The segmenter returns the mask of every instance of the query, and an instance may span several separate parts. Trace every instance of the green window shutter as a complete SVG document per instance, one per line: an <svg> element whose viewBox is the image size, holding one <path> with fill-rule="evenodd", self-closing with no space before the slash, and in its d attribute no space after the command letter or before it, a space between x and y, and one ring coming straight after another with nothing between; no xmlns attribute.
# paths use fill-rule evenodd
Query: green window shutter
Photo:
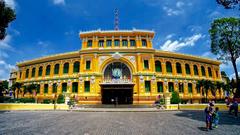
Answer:
<svg viewBox="0 0 240 135"><path fill-rule="evenodd" d="M99 47L103 47L104 45L104 40L99 40L98 45Z"/></svg>
<svg viewBox="0 0 240 135"><path fill-rule="evenodd" d="M160 61L155 61L155 71L158 72L162 72L161 63Z"/></svg>
<svg viewBox="0 0 240 135"><path fill-rule="evenodd" d="M86 70L89 70L91 67L91 61L87 60L89 61L86 61Z"/></svg>
<svg viewBox="0 0 240 135"><path fill-rule="evenodd" d="M157 82L157 87L158 93L162 93L163 91L163 82Z"/></svg>
<svg viewBox="0 0 240 135"><path fill-rule="evenodd" d="M173 92L174 90L173 82L169 82L168 84L169 92Z"/></svg>
<svg viewBox="0 0 240 135"><path fill-rule="evenodd" d="M63 73L66 74L69 72L69 63L65 63L64 66L64 68L63 71L64 69Z"/></svg>
<svg viewBox="0 0 240 135"><path fill-rule="evenodd" d="M188 83L188 92L191 93L192 93L192 84L190 83Z"/></svg>
<svg viewBox="0 0 240 135"><path fill-rule="evenodd" d="M142 41L142 46L145 47L147 46L147 43L145 39L143 40Z"/></svg>
<svg viewBox="0 0 240 135"><path fill-rule="evenodd" d="M206 76L205 69L202 65L201 68L202 76Z"/></svg>
<svg viewBox="0 0 240 135"><path fill-rule="evenodd" d="M170 62L166 62L166 68L168 73L172 73L172 67Z"/></svg>
<svg viewBox="0 0 240 135"><path fill-rule="evenodd" d="M145 81L145 92L148 92L146 93L150 92L151 88L151 84L150 81Z"/></svg>
<svg viewBox="0 0 240 135"><path fill-rule="evenodd" d="M29 69L27 69L26 72L26 78L28 78L29 74Z"/></svg>
<svg viewBox="0 0 240 135"><path fill-rule="evenodd" d="M48 65L46 69L46 75L50 75L50 65Z"/></svg>
<svg viewBox="0 0 240 135"><path fill-rule="evenodd" d="M35 77L35 68L33 68L32 71L32 77Z"/></svg>
<svg viewBox="0 0 240 135"><path fill-rule="evenodd" d="M73 93L77 93L78 91L78 82L74 82L72 85L72 91Z"/></svg>
<svg viewBox="0 0 240 135"><path fill-rule="evenodd" d="M120 46L119 40L115 40L114 42L114 46Z"/></svg>
<svg viewBox="0 0 240 135"><path fill-rule="evenodd" d="M87 47L90 47L88 48L92 47L92 40L88 40L87 45Z"/></svg>
<svg viewBox="0 0 240 135"><path fill-rule="evenodd" d="M40 92L40 85L38 83L36 86L36 93L39 94Z"/></svg>
<svg viewBox="0 0 240 135"><path fill-rule="evenodd" d="M39 69L38 76L42 76L42 72L43 68L41 66Z"/></svg>
<svg viewBox="0 0 240 135"><path fill-rule="evenodd" d="M130 45L131 47L135 47L136 45L136 41L134 40L130 40Z"/></svg>
<svg viewBox="0 0 240 135"><path fill-rule="evenodd" d="M90 92L90 81L85 81L84 84L85 92Z"/></svg>
<svg viewBox="0 0 240 135"><path fill-rule="evenodd" d="M188 64L185 64L185 66L186 74L190 74L190 68Z"/></svg>
<svg viewBox="0 0 240 135"><path fill-rule="evenodd" d="M198 75L198 69L196 65L194 65L194 75Z"/></svg>
<svg viewBox="0 0 240 135"><path fill-rule="evenodd" d="M67 83L62 83L62 92L67 92Z"/></svg>
<svg viewBox="0 0 240 135"><path fill-rule="evenodd" d="M78 73L79 71L80 62L76 62L74 63L74 67L73 71L74 73Z"/></svg>
<svg viewBox="0 0 240 135"><path fill-rule="evenodd" d="M122 40L122 46L126 46L124 47L128 46L128 41L126 40Z"/></svg>
<svg viewBox="0 0 240 135"><path fill-rule="evenodd" d="M210 67L208 67L208 72L210 77L212 77L212 72Z"/></svg>
<svg viewBox="0 0 240 135"><path fill-rule="evenodd" d="M179 63L176 64L177 73L180 74L182 73L181 64Z"/></svg>
<svg viewBox="0 0 240 135"><path fill-rule="evenodd" d="M48 84L45 84L44 87L44 92L45 94L48 93Z"/></svg>
<svg viewBox="0 0 240 135"><path fill-rule="evenodd" d="M149 69L149 61L148 60L144 60L144 69Z"/></svg>
<svg viewBox="0 0 240 135"><path fill-rule="evenodd" d="M52 93L57 93L57 84L55 82L52 87L52 91L53 89Z"/></svg>
<svg viewBox="0 0 240 135"><path fill-rule="evenodd" d="M112 40L107 40L107 47L111 47L112 45Z"/></svg>
<svg viewBox="0 0 240 135"><path fill-rule="evenodd" d="M54 68L54 74L59 74L59 64L56 64Z"/></svg>
<svg viewBox="0 0 240 135"><path fill-rule="evenodd" d="M183 83L179 83L179 93L182 93L184 89L184 87Z"/></svg>

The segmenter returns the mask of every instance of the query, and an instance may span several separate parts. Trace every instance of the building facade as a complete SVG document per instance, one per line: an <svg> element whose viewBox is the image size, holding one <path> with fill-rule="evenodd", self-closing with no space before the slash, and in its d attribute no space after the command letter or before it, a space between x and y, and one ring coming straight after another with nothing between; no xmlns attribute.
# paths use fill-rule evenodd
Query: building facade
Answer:
<svg viewBox="0 0 240 135"><path fill-rule="evenodd" d="M197 80L206 79L213 81L222 81L219 66L221 62L195 56L157 50L153 49L152 44L152 40L154 37L154 31L140 30L133 29L133 30L102 31L100 30L94 31L80 32L79 35L82 41L82 48L78 51L48 56L32 60L22 62L17 64L19 70L17 74L17 81L27 85L32 83L37 84L37 98L52 98L54 94L59 94L69 92L71 96L75 97L79 104L110 104L112 99L118 100L118 104L151 104L155 101L157 96L174 91L178 91L181 98L195 103L199 103L203 97L201 90L196 89ZM217 98L223 98L223 94L220 90L216 95ZM213 98L212 93L208 93L209 98Z"/></svg>

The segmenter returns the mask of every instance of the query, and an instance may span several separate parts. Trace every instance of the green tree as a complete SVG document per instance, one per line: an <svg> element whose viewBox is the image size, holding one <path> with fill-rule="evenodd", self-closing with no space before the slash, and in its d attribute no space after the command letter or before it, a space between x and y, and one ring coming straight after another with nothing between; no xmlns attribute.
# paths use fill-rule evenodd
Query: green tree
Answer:
<svg viewBox="0 0 240 135"><path fill-rule="evenodd" d="M15 82L12 86L12 88L14 95L14 99L16 94L17 95L17 99L19 94L20 93L23 91L21 89L23 84L19 82Z"/></svg>
<svg viewBox="0 0 240 135"><path fill-rule="evenodd" d="M16 19L16 15L14 10L9 7L5 4L4 0L0 0L0 21L1 19L0 24L0 40L3 40L5 38L6 34L6 28L7 28L9 23Z"/></svg>
<svg viewBox="0 0 240 135"><path fill-rule="evenodd" d="M174 91L173 90L171 100L171 104L176 104L180 103L180 98L178 92Z"/></svg>
<svg viewBox="0 0 240 135"><path fill-rule="evenodd" d="M238 4L240 7L239 3L240 5L240 0L216 0L217 3L223 6L224 6L225 9L230 9L235 8Z"/></svg>
<svg viewBox="0 0 240 135"><path fill-rule="evenodd" d="M211 28L209 31L211 39L211 52L214 54L219 56L218 59L221 60L226 63L230 60L233 66L236 78L239 78L238 75L237 67L236 62L240 55L240 29L239 31L240 25L240 19L238 18L234 18L230 17L232 18L224 18L213 20L215 21L211 24ZM236 79L237 83L237 90L235 94L233 95L236 97L240 97L240 86L239 81L240 80Z"/></svg>

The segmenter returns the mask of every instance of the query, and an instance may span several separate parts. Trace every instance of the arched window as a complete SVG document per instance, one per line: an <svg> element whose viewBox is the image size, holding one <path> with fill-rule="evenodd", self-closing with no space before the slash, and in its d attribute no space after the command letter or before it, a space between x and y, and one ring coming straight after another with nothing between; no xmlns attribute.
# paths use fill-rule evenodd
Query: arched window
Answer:
<svg viewBox="0 0 240 135"><path fill-rule="evenodd" d="M72 85L72 93L78 93L78 82L73 82Z"/></svg>
<svg viewBox="0 0 240 135"><path fill-rule="evenodd" d="M183 83L179 83L178 85L179 89L179 93L182 93L184 91L184 87Z"/></svg>
<svg viewBox="0 0 240 135"><path fill-rule="evenodd" d="M188 83L188 93L192 93L192 83Z"/></svg>
<svg viewBox="0 0 240 135"><path fill-rule="evenodd" d="M181 64L177 62L176 65L177 73L179 74L183 73L182 72Z"/></svg>
<svg viewBox="0 0 240 135"><path fill-rule="evenodd" d="M202 76L206 76L205 69L202 65L201 68Z"/></svg>
<svg viewBox="0 0 240 135"><path fill-rule="evenodd" d="M173 92L174 91L174 87L173 82L168 82L168 88L169 92Z"/></svg>
<svg viewBox="0 0 240 135"><path fill-rule="evenodd" d="M59 64L56 64L54 67L54 74L59 74Z"/></svg>
<svg viewBox="0 0 240 135"><path fill-rule="evenodd" d="M67 92L67 83L62 83L62 90L63 94L65 92Z"/></svg>
<svg viewBox="0 0 240 135"><path fill-rule="evenodd" d="M44 92L45 94L48 93L48 84L44 84Z"/></svg>
<svg viewBox="0 0 240 135"><path fill-rule="evenodd" d="M43 67L41 67L43 66L39 67L38 76L42 76Z"/></svg>
<svg viewBox="0 0 240 135"><path fill-rule="evenodd" d="M155 71L158 72L162 72L161 63L161 62L157 60L156 62L155 60Z"/></svg>
<svg viewBox="0 0 240 135"><path fill-rule="evenodd" d="M29 76L29 69L27 69L26 72L26 78L30 77Z"/></svg>
<svg viewBox="0 0 240 135"><path fill-rule="evenodd" d="M166 65L167 73L172 73L172 66L170 62L166 62Z"/></svg>
<svg viewBox="0 0 240 135"><path fill-rule="evenodd" d="M35 77L35 68L32 68L32 73L31 77Z"/></svg>
<svg viewBox="0 0 240 135"><path fill-rule="evenodd" d="M209 77L212 77L212 71L210 67L208 67L208 71Z"/></svg>
<svg viewBox="0 0 240 135"><path fill-rule="evenodd" d="M54 83L52 87L52 93L57 93L57 83Z"/></svg>
<svg viewBox="0 0 240 135"><path fill-rule="evenodd" d="M63 73L66 74L69 72L69 63L66 63L64 64Z"/></svg>
<svg viewBox="0 0 240 135"><path fill-rule="evenodd" d="M79 61L75 61L77 62L74 62L74 66L73 73L78 73L79 71L80 62Z"/></svg>
<svg viewBox="0 0 240 135"><path fill-rule="evenodd" d="M194 75L199 75L197 66L195 64L194 67Z"/></svg>
<svg viewBox="0 0 240 135"><path fill-rule="evenodd" d="M190 69L190 68L189 64L185 64L186 75L187 74L191 74Z"/></svg>
<svg viewBox="0 0 240 135"><path fill-rule="evenodd" d="M46 68L46 75L50 75L50 70L51 66L49 64Z"/></svg>

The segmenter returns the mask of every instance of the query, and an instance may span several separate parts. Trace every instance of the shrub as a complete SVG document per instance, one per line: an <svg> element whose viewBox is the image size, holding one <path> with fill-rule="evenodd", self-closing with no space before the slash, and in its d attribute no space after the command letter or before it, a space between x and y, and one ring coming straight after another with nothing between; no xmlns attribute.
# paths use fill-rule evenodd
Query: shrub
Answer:
<svg viewBox="0 0 240 135"><path fill-rule="evenodd" d="M49 99L44 99L43 102L43 104L49 104L53 102Z"/></svg>
<svg viewBox="0 0 240 135"><path fill-rule="evenodd" d="M174 91L173 90L171 100L171 104L176 104L180 103L180 98L178 92Z"/></svg>
<svg viewBox="0 0 240 135"><path fill-rule="evenodd" d="M20 97L19 102L24 103L35 103L35 99L33 98L21 98Z"/></svg>
<svg viewBox="0 0 240 135"><path fill-rule="evenodd" d="M60 94L57 99L57 102L58 104L65 103L65 100L64 95Z"/></svg>

